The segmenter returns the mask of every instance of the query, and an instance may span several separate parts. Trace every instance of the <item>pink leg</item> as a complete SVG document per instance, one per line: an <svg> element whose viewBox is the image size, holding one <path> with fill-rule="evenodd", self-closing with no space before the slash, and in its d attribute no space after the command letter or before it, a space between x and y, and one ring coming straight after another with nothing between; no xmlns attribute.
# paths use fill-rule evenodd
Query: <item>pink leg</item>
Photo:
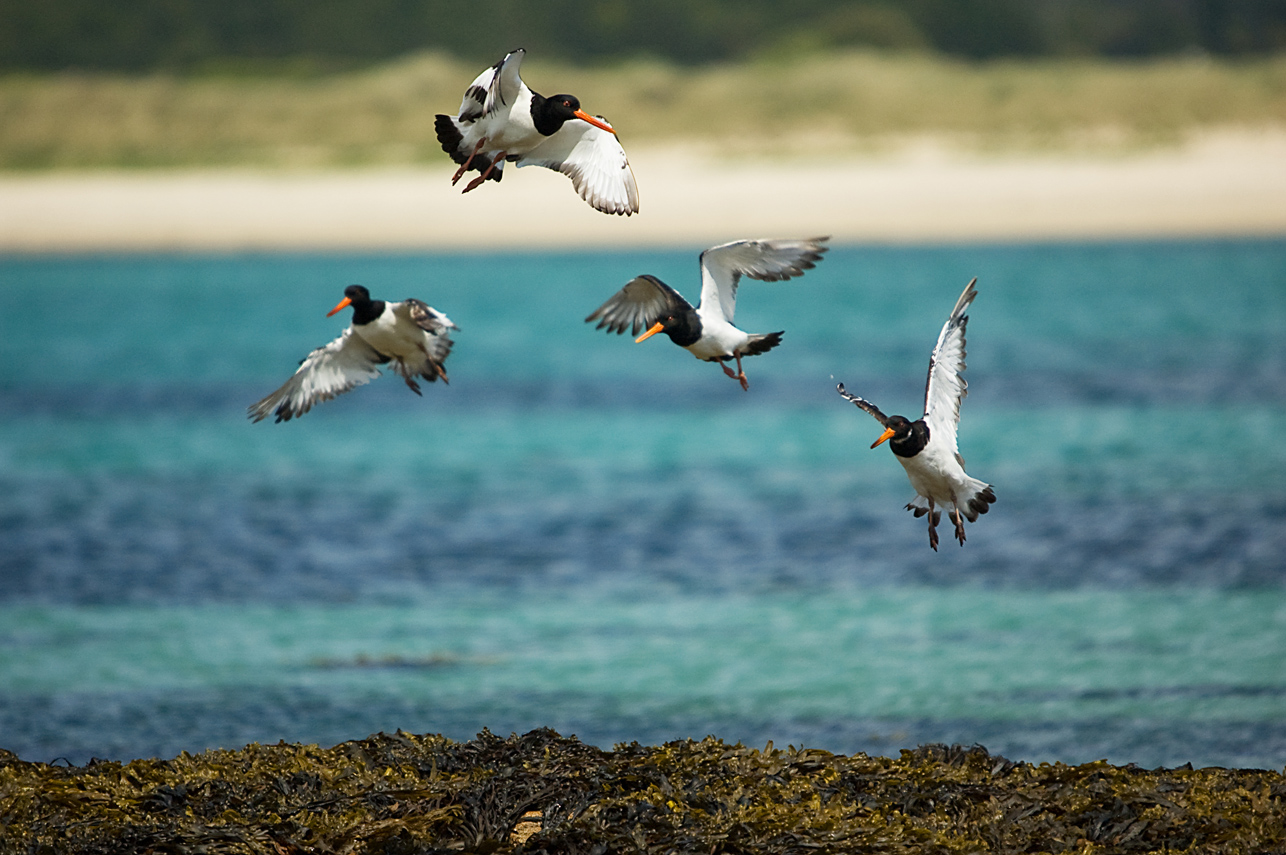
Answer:
<svg viewBox="0 0 1286 855"><path fill-rule="evenodd" d="M482 148L486 140L485 137L478 141L473 151L464 163L459 168L454 175L451 182L454 186L469 168L477 154Z"/></svg>
<svg viewBox="0 0 1286 855"><path fill-rule="evenodd" d="M748 381L741 364L741 356L738 352L735 356L738 372L735 376L735 379L738 379L744 391L748 391Z"/></svg>
<svg viewBox="0 0 1286 855"><path fill-rule="evenodd" d="M929 537L931 548L936 552L938 548L938 543L939 539L936 530L936 522L934 508L934 503L932 498L927 498L929 509L928 513L929 533Z"/></svg>
<svg viewBox="0 0 1286 855"><path fill-rule="evenodd" d="M461 193L466 193L477 188L490 177L498 163L503 163L507 152L501 151L495 158L484 172L478 177L472 180Z"/></svg>

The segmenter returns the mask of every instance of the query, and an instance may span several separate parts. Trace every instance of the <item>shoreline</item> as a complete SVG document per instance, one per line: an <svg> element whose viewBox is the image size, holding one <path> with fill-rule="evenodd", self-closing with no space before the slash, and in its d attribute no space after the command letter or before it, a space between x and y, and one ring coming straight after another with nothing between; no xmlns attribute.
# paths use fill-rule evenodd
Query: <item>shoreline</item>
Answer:
<svg viewBox="0 0 1286 855"><path fill-rule="evenodd" d="M630 153L641 196L641 213L629 218L600 214L579 199L564 176L542 168L508 169L505 180L464 196L450 185L448 165L319 172L229 170L0 174L0 252L436 249L610 248L708 245L745 236L830 234L835 243L905 243L1286 235L1286 131L1207 134L1179 147L1123 153L983 154L964 152L924 139L885 153L836 155L834 159L726 160L678 149L644 148Z"/></svg>

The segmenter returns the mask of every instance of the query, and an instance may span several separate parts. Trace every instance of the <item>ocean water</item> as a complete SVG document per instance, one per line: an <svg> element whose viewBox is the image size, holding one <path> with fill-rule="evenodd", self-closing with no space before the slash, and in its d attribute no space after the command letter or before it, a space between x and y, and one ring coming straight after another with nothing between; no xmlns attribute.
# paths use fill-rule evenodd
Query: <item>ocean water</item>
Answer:
<svg viewBox="0 0 1286 855"><path fill-rule="evenodd" d="M335 742L399 728L467 740L484 728L503 734L547 726L597 745L705 737L885 754L928 742L979 743L1014 760L1283 768L1286 744L1286 240L915 247L839 246L801 280L741 285L737 323L750 331L786 330L781 347L746 361L750 392L658 336L640 346L581 320L633 275L649 271L696 298L699 249L569 253L0 256L0 659L0 746L30 760L129 759L261 742ZM970 473L994 484L999 501L958 546L943 523L941 552L930 551L924 524L902 509L912 492L873 420L834 394L837 380L890 412L918 416L929 352L954 299L973 275L980 291L971 313L961 445ZM419 296L460 325L448 386L426 385L421 399L388 374L287 424L248 423L244 408L285 380L309 349L334 339L348 319L324 315L353 281L391 299Z"/></svg>

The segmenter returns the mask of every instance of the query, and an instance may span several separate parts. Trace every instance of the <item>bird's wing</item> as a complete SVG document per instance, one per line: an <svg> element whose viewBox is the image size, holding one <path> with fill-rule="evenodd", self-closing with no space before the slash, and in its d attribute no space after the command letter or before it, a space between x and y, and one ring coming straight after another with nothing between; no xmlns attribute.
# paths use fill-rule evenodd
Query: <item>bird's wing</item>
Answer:
<svg viewBox="0 0 1286 855"><path fill-rule="evenodd" d="M517 166L538 165L559 171L569 176L577 193L594 208L605 213L628 216L639 211L638 189L627 156L616 135L577 119L570 119L555 133L517 160Z"/></svg>
<svg viewBox="0 0 1286 855"><path fill-rule="evenodd" d="M847 392L843 384L839 383L837 387L838 394L872 416L883 426L887 427L889 418L872 403L860 397Z"/></svg>
<svg viewBox="0 0 1286 855"><path fill-rule="evenodd" d="M340 337L328 344L312 351L302 362L296 373L277 390L248 408L248 417L257 422L275 413L277 422L287 421L308 411L314 404L329 400L359 385L363 385L379 375L378 365L389 361L354 333L350 327Z"/></svg>
<svg viewBox="0 0 1286 855"><path fill-rule="evenodd" d="M425 332L424 343L428 356L438 364L444 363L454 344L449 331L459 329L446 315L417 299L407 298L394 312L405 311L407 318Z"/></svg>
<svg viewBox="0 0 1286 855"><path fill-rule="evenodd" d="M941 331L931 357L926 384L924 421L929 425L931 438L947 440L951 451L962 464L958 450L957 435L961 402L967 393L967 384L963 376L965 370L967 310L977 293L975 289L976 277L966 286Z"/></svg>
<svg viewBox="0 0 1286 855"><path fill-rule="evenodd" d="M525 50L520 49L509 53L501 60L478 75L468 88L463 98L458 116L459 121L473 121L513 104L522 86L519 71Z"/></svg>
<svg viewBox="0 0 1286 855"><path fill-rule="evenodd" d="M813 267L828 249L824 244L828 236L808 239L739 240L707 249L701 254L702 286L700 305L704 310L717 306L729 323L734 319L736 293L741 276L768 281L778 281L792 278Z"/></svg>
<svg viewBox="0 0 1286 855"><path fill-rule="evenodd" d="M650 274L644 274L632 280L585 319L586 323L598 320L597 329L607 328L611 332L622 334L628 329L632 335L637 335L641 330L651 327L659 318L676 310L691 307L687 300L669 286Z"/></svg>

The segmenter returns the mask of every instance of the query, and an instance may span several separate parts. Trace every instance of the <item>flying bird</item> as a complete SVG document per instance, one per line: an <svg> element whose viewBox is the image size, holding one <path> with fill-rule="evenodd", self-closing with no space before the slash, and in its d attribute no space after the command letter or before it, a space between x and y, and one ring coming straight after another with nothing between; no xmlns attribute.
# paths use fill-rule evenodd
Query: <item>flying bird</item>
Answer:
<svg viewBox="0 0 1286 855"><path fill-rule="evenodd" d="M682 295L650 273L637 276L586 318L586 322L598 321L597 328L620 334L629 329L639 343L662 331L700 360L719 363L724 372L748 390L749 384L741 364L743 357L762 354L779 344L783 331L764 334L748 334L733 325L738 286L742 277L768 281L781 281L800 275L821 260L828 236L806 239L741 240L709 248L700 254L702 287L699 305L695 309ZM737 369L736 374L724 363L734 359Z"/></svg>
<svg viewBox="0 0 1286 855"><path fill-rule="evenodd" d="M992 486L967 475L957 444L960 404L967 393L967 384L962 375L965 369L967 310L976 295L976 278L965 287L941 332L930 359L923 416L913 422L900 415L887 416L869 401L847 392L842 382L836 386L838 393L875 418L886 430L871 446L872 450L887 440L894 455L904 468L917 497L905 507L917 517L929 515L929 544L936 552L938 544L936 527L940 517L938 506L949 508L958 541L963 546L966 539L964 520L973 522L997 500Z"/></svg>
<svg viewBox="0 0 1286 855"><path fill-rule="evenodd" d="M450 333L456 326L447 316L416 299L392 302L371 299L368 289L360 285L351 285L344 290L344 299L328 313L329 317L350 306L353 310L352 323L338 339L314 350L304 359L295 374L277 390L248 408L248 417L257 422L273 414L279 423L308 412L314 404L329 400L380 375L379 366L388 364L417 395L421 394L416 377L432 382L440 378L444 383L449 382L443 365L453 345Z"/></svg>
<svg viewBox="0 0 1286 855"><path fill-rule="evenodd" d="M577 192L590 205L603 213L629 215L639 212L638 190L627 157L612 126L604 119L584 113L576 96L560 94L548 99L534 92L520 79L519 70L526 50L518 49L507 54L504 59L482 72L466 90L457 117L436 114L435 129L441 146L459 166L451 181L454 186L469 169L481 173L466 185L463 192L469 192L488 180L501 181L505 162L514 162L519 167L536 164L569 175Z"/></svg>

